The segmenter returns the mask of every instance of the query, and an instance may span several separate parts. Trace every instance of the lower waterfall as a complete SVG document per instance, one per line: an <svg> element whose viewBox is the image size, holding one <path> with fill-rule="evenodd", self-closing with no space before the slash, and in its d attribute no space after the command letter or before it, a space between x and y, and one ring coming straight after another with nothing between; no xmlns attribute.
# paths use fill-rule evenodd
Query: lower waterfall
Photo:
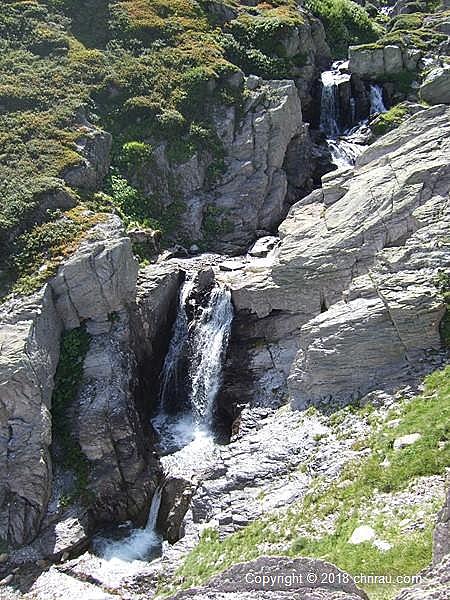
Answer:
<svg viewBox="0 0 450 600"><path fill-rule="evenodd" d="M156 490L153 496L146 527L142 529L137 528L131 530L125 538L117 540L113 540L102 537L98 537L94 542L94 549L103 559L108 561L131 562L138 560L148 560L156 557L160 553L162 545L162 537L158 533L156 527L162 497L163 485L161 485Z"/></svg>

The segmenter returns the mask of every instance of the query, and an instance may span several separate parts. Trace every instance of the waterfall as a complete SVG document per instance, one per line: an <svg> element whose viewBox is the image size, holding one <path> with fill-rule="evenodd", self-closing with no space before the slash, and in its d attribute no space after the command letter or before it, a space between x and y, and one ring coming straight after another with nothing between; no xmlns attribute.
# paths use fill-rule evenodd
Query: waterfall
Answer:
<svg viewBox="0 0 450 600"><path fill-rule="evenodd" d="M327 137L333 139L338 137L340 132L338 124L338 88L337 71L333 70L323 72L321 76L322 84L321 106L320 121L320 128Z"/></svg>
<svg viewBox="0 0 450 600"><path fill-rule="evenodd" d="M370 85L370 113L371 115L383 113L387 111L387 110L384 104L383 97L382 88L378 85Z"/></svg>
<svg viewBox="0 0 450 600"><path fill-rule="evenodd" d="M339 86L350 81L350 75L345 72L346 64L337 62L332 65L332 70L323 72L321 76L322 86L320 128L325 135L327 144L334 164L339 168L346 168L355 164L356 158L366 149L367 127L367 122L363 121L355 126L356 107L354 98L350 98L348 107L343 107L350 112L352 128L344 131L340 124L342 112L340 104ZM371 102L379 112L382 105L382 98L381 89L377 86L372 86L375 90L371 91Z"/></svg>
<svg viewBox="0 0 450 600"><path fill-rule="evenodd" d="M104 560L118 562L132 562L136 560L144 561L155 557L160 553L162 545L162 539L156 530L157 521L162 497L163 485L161 485L156 490L153 496L149 512L147 523L145 529L132 529L125 538L118 540L113 540L102 537L98 537L94 542L94 549Z"/></svg>
<svg viewBox="0 0 450 600"><path fill-rule="evenodd" d="M179 296L178 311L167 356L162 370L160 400L160 411L151 422L159 434L161 454L169 454L191 443L198 434L212 434L215 401L221 382L223 359L227 348L233 315L230 291L216 283L206 297L200 303L195 295L196 278L191 276L185 283ZM193 310L187 311L188 303L192 303Z"/></svg>
<svg viewBox="0 0 450 600"><path fill-rule="evenodd" d="M153 496L151 505L149 510L149 514L146 527L146 531L156 531L157 520L161 503L163 489L163 485L160 485L156 490Z"/></svg>
<svg viewBox="0 0 450 600"><path fill-rule="evenodd" d="M173 395L178 396L182 391L184 384L182 372L182 367L183 357L188 339L188 330L189 322L186 310L186 306L190 296L194 289L195 281L193 276L184 282L179 294L177 314L168 351L164 363L161 376L160 403L161 409L166 412L170 409L170 404Z"/></svg>
<svg viewBox="0 0 450 600"><path fill-rule="evenodd" d="M211 429L213 423L214 401L219 390L221 379L223 356L227 346L233 318L233 310L230 291L217 285L211 293L208 305L195 329L193 348L193 355L191 361L191 374L192 382L191 403L195 421L199 424Z"/></svg>

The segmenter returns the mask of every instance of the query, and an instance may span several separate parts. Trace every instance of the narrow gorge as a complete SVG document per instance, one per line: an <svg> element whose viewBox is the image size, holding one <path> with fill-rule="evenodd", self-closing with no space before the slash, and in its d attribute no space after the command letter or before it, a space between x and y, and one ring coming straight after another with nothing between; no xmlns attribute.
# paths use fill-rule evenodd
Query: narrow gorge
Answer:
<svg viewBox="0 0 450 600"><path fill-rule="evenodd" d="M443 600L450 596L450 118L450 5L447 1L284 0L262 3L246 0L123 0L119 1L11 0L0 7L0 140L0 297L0 598L7 600L140 600L145 598L355 600Z"/></svg>

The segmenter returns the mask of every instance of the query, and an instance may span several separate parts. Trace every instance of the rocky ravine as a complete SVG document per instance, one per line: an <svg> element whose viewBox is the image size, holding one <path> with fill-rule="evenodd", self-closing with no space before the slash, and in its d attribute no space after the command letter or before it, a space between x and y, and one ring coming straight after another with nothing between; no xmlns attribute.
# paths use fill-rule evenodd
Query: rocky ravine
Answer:
<svg viewBox="0 0 450 600"><path fill-rule="evenodd" d="M323 187L295 205L280 229L281 244L267 259L237 259L215 267L216 277L230 285L237 314L220 401L225 412L247 397L255 409L244 412L234 441L220 452L213 448L209 465L187 477L182 493L190 488L191 504L182 525L183 539L168 550L163 560L129 573L112 575L92 553L51 569L20 587L31 598L60 598L62 594L87 594L101 598L144 598L154 590L161 570L171 573L207 524L215 523L222 535L227 535L268 510L275 510L299 499L317 473L332 479L355 453L353 442L367 434L367 424L352 417L346 436L333 434L324 415L310 419L304 412L261 408L291 399L292 406L345 404L376 389L381 405L395 401L387 392L442 363L439 326L446 309L435 282L438 274L450 266L448 202L449 173L446 161L450 143L449 108L439 106L416 113L394 133L384 136L361 156L355 169L326 176ZM93 511L99 517L139 518L152 492L159 467L152 455L145 429L145 410L136 399L151 393L154 374L140 375L141 391L131 384L138 365L161 364L165 346L157 338L171 326L176 295L181 281L179 260L145 270L140 277L136 303L134 303L135 269L127 238L122 238L117 220L98 228L100 238L108 229L108 240L101 239L81 249L34 302L39 308L26 313L9 310L3 320L28 326L5 328L7 347L16 348L16 375L8 381L13 398L29 398L24 384L39 365L47 365L33 413L26 409L30 444L17 446L26 454L22 462L40 471L38 487L26 469L16 470L20 490L29 489L27 498L14 496L10 476L4 484L4 534L17 544L33 539L44 516L50 495L49 426L48 408L52 375L57 363L56 339L64 321L76 325L83 319L94 338L85 365L87 378L82 388L74 417L81 447L94 468L91 484L98 500ZM436 563L447 553L447 513L444 509L437 535ZM7 431L14 432L15 412L21 405L10 401ZM5 448L3 456L10 474L15 467L14 454ZM440 563L429 576L442 579L443 567ZM33 339L39 339L40 354L33 353ZM212 597L221 597L232 592L218 589ZM26 507L23 512L11 510L15 502ZM92 296L76 284L83 279ZM311 470L303 473L299 466L309 463ZM46 555L62 555L62 546ZM34 544L34 558L44 555ZM246 378L238 377L246 365ZM311 598L322 598L313 589ZM24 414L17 417L23 427ZM296 433L287 438L286 429Z"/></svg>

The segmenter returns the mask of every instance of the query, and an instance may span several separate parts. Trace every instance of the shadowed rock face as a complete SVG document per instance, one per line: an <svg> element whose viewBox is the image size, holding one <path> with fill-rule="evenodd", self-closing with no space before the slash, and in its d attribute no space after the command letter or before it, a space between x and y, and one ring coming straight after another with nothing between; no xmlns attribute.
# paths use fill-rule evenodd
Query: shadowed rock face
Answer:
<svg viewBox="0 0 450 600"><path fill-rule="evenodd" d="M191 589L173 596L172 600L180 600L189 598L219 600L233 600L239 598L244 598L250 600L283 600L288 598L298 600L348 600L367 599L367 595L355 585L351 577L333 565L324 561L313 559L303 558L291 560L285 557L262 557L253 561L236 565L209 581L204 587Z"/></svg>
<svg viewBox="0 0 450 600"><path fill-rule="evenodd" d="M450 251L446 241L450 233L448 196L450 177L447 155L450 151L449 109L441 105L415 114L396 131L381 138L361 155L354 170L341 170L323 177L323 190L315 192L292 207L287 218L280 227L281 245L271 264L249 264L239 271L222 274L232 289L238 319L249 315L250 330L246 354L254 387L264 380L279 380L274 387L283 390L282 374L289 370L287 391L295 407L332 400L345 403L373 389L403 377L429 352L438 352L441 346L439 326L446 309L436 283L438 273L450 266Z"/></svg>
<svg viewBox="0 0 450 600"><path fill-rule="evenodd" d="M0 537L14 546L28 543L36 536L46 511L52 488L52 472L49 449L52 438L50 410L54 375L59 357L59 341L62 330L77 327L84 320L93 335L109 330L108 314L122 310L134 297L136 283L137 265L132 253L129 239L124 237L120 220L114 216L105 222L96 226L77 252L59 270L55 278L40 291L29 298L11 301L2 307L1 318L0 390L0 459L2 463L0 479ZM105 347L94 357L92 353L99 347L98 337L89 356L91 373L101 367L104 373L108 365ZM93 438L99 434L93 430Z"/></svg>

